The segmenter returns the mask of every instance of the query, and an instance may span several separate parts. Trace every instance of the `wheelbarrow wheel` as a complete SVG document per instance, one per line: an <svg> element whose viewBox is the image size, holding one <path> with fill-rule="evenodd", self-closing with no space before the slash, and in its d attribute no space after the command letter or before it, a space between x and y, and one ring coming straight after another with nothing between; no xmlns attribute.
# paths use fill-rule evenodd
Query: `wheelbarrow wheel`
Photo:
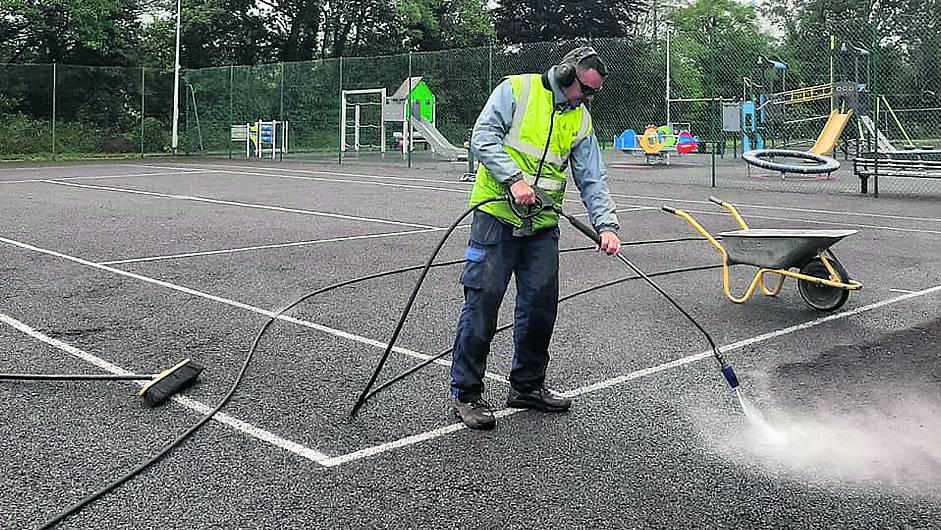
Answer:
<svg viewBox="0 0 941 530"><path fill-rule="evenodd" d="M849 290L836 287L827 286L804 280L798 280L798 289L801 296L811 307L820 311L835 311L844 305L849 295ZM815 257L804 265L799 272L805 275L825 279L830 279L830 273L819 257ZM827 259L840 278L841 283L849 283L849 275L840 262L835 259Z"/></svg>

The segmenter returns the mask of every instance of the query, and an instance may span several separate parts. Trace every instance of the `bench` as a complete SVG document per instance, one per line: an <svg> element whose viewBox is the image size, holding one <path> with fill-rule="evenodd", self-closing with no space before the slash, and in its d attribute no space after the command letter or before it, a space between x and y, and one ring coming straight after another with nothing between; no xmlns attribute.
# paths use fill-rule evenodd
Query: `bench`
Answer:
<svg viewBox="0 0 941 530"><path fill-rule="evenodd" d="M870 177L874 176L924 178L941 178L941 160L924 159L920 156L916 158L908 157L888 157L884 153L874 157L871 153L856 157L853 162L855 175L860 178L861 184L860 192L864 194L868 193L868 182Z"/></svg>

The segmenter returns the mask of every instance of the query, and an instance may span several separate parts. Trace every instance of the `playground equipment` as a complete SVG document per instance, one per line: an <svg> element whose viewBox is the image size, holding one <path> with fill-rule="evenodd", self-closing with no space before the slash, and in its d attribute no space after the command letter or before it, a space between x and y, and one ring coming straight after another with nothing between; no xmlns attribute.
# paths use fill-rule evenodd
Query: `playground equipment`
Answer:
<svg viewBox="0 0 941 530"><path fill-rule="evenodd" d="M779 171L783 180L788 173L819 175L826 174L828 178L840 165L833 157L838 143L851 117L860 114L859 81L835 81L833 62L836 39L830 38L830 83L785 90L784 81L787 65L777 61L764 60L782 74L782 91L761 94L762 86L746 78L743 79L743 102L741 107L743 142L743 159L749 164L749 176L752 166ZM787 121L787 114L789 106L829 100L830 112L825 118L826 122L813 145L808 151L780 149L765 149L766 139L762 133L768 131L773 141L775 124L785 125L825 119L823 116ZM812 164L800 163L782 163L774 158L793 158L812 161ZM765 64L759 59L759 66ZM785 145L787 140L785 127Z"/></svg>
<svg viewBox="0 0 941 530"><path fill-rule="evenodd" d="M665 206L661 209L685 220L711 244L721 254L723 269L723 289L726 298L733 303L742 304L751 298L757 286L765 296L778 296L787 277L796 278L800 295L809 306L820 311L834 311L844 305L851 291L860 289L863 284L850 279L846 270L829 248L842 239L858 232L854 230L762 229L750 229L733 205L711 196L710 201L728 210L742 230L719 232L722 244L685 211ZM746 291L740 296L732 295L729 286L729 268L736 263L758 267ZM778 275L776 284L769 288L764 281L764 275ZM800 272L792 272L792 268L797 268Z"/></svg>
<svg viewBox="0 0 941 530"><path fill-rule="evenodd" d="M392 95L388 97L386 88L346 90L341 90L340 139L341 153L351 148L358 153L363 147L376 148L384 155L389 144L387 136L387 123L401 123L401 132L393 132L394 144L404 156L415 148L416 143L425 142L435 155L454 161L467 158L467 150L453 146L435 126L436 110L436 98L420 75L405 80ZM361 143L364 130L377 130L377 144ZM366 113L365 121L363 109L378 108L379 113ZM348 140L352 132L352 143Z"/></svg>
<svg viewBox="0 0 941 530"><path fill-rule="evenodd" d="M782 181L788 173L807 174L826 174L828 179L832 172L840 168L840 163L834 158L808 152L778 149L757 149L743 153L742 158L748 163L748 173L751 177L751 166L759 167L781 172ZM810 161L814 164L790 164L775 161L775 158L795 158Z"/></svg>
<svg viewBox="0 0 941 530"><path fill-rule="evenodd" d="M289 123L285 121L272 120L268 121L259 120L254 123L230 125L230 138L232 142L244 143L246 158L269 158L273 159L278 155L282 155L288 153L288 131Z"/></svg>
<svg viewBox="0 0 941 530"><path fill-rule="evenodd" d="M835 108L831 113L823 129L817 139L815 143L808 152L809 154L824 155L829 155L833 154L835 147L853 112L851 109L846 112L842 112Z"/></svg>
<svg viewBox="0 0 941 530"><path fill-rule="evenodd" d="M657 127L651 125L646 128L643 134L638 134L630 128L614 138L614 148L629 154L643 154L648 165L652 162L670 165L670 158L672 154L685 154L697 152L700 139L692 136L688 130L677 132L672 126L668 125Z"/></svg>
<svg viewBox="0 0 941 530"><path fill-rule="evenodd" d="M747 149L747 142L742 144L744 151L742 156L748 165L748 175L751 176L751 166L753 166L781 172L782 181L789 173L818 175L825 174L828 179L833 172L841 166L836 159L826 155L832 154L841 135L853 113L852 109L845 112L835 109L831 113L826 124L811 149L806 152L802 151L782 149ZM812 161L814 164L796 164L779 162L774 158L793 158Z"/></svg>

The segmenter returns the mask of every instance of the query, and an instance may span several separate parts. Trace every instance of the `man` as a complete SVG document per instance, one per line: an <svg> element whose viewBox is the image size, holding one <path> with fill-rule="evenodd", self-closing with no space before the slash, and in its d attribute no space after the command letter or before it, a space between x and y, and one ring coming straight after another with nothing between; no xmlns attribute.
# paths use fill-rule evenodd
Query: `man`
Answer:
<svg viewBox="0 0 941 530"><path fill-rule="evenodd" d="M582 106L600 90L608 69L591 47L579 47L568 53L561 63L544 74L510 75L495 88L477 120L471 137L471 149L480 162L469 204L510 194L522 218L504 201L486 203L474 215L461 281L466 298L457 325L451 373L450 410L471 429L489 429L496 426L492 408L482 397L486 362L497 321L497 315L511 275L515 273L517 292L514 334L515 353L510 374L511 387L506 401L507 407L535 409L546 412L565 412L572 401L545 388L548 348L556 319L558 292L558 214L547 209L530 218L526 209L537 202L533 186L539 187L559 205L565 195L565 169L570 166L591 222L601 238L600 250L612 255L619 251L618 221L607 185L600 151L588 111Z"/></svg>

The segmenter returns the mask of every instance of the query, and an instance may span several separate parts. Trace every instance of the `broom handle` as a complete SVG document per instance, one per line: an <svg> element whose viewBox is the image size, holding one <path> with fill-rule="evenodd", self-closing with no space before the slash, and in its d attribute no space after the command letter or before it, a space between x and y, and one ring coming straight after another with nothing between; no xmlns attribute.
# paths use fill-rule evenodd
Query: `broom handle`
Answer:
<svg viewBox="0 0 941 530"><path fill-rule="evenodd" d="M24 374L0 373L0 380L149 380L155 378L157 375L117 374Z"/></svg>

